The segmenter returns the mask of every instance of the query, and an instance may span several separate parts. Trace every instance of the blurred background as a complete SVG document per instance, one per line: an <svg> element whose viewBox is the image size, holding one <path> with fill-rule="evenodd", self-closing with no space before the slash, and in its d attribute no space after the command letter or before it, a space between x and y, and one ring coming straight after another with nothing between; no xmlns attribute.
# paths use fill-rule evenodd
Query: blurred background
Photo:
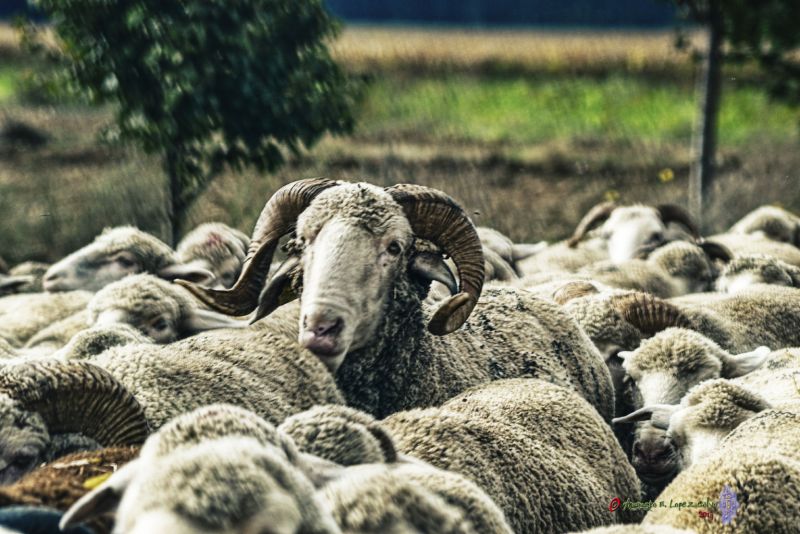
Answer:
<svg viewBox="0 0 800 534"><path fill-rule="evenodd" d="M265 201L283 182L320 176L386 185L410 181L440 188L459 200L478 224L494 226L518 241L556 240L569 234L585 211L601 200L686 203L700 93L701 62L688 50L705 46L705 26L681 23L676 3L656 0L461 0L327 0L323 7L341 23L339 34L323 39L334 60L356 87L347 105L353 120L301 118L315 132L296 143L278 144L281 165L259 153L256 165L227 153L185 205L185 229L208 220L224 221L249 233ZM58 86L58 77L45 77L79 48L53 36L52 20L65 26L79 45L81 34L56 2L40 2L39 12L21 2L5 0L0 8L0 255L13 264L28 259L52 261L88 242L105 227L132 223L169 241L171 232L169 147L147 145L138 138L124 144L103 133L117 120L120 100L111 86L105 99L87 98ZM768 90L770 74L746 62L723 64L715 177L702 218L707 233L722 230L757 205L774 203L800 213L800 114L789 99L774 99ZM21 13L38 22L38 37L62 56L56 60L20 39ZM262 91L256 82L225 85L227 94L209 96L218 108L241 98L235 91ZM141 2L143 16L124 13L130 34L147 25L149 10L159 9L158 2ZM255 108L232 110L256 129L271 120ZM273 49L253 50L257 61L270 66ZM212 132L202 143L228 143L227 133ZM202 69L225 61L208 55ZM283 23L290 41L295 30L290 20ZM235 33L233 16L220 31ZM210 32L220 19L217 13L204 28ZM258 135L273 139L276 125ZM119 49L103 34L111 55Z"/></svg>

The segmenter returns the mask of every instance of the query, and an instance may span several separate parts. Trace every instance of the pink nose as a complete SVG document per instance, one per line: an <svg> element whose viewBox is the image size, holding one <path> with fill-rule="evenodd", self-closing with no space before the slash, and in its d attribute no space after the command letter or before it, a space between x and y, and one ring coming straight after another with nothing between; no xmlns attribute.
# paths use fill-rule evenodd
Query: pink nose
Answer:
<svg viewBox="0 0 800 534"><path fill-rule="evenodd" d="M313 318L308 318L304 321L305 327L301 337L301 344L307 349L320 356L332 356L339 353L339 334L342 330L344 323L343 319L339 317L331 318Z"/></svg>

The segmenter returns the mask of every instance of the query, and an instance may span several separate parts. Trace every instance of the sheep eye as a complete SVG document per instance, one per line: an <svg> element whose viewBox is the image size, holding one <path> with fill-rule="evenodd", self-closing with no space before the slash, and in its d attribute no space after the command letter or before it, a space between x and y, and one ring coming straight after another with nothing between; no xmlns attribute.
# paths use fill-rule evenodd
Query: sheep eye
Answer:
<svg viewBox="0 0 800 534"><path fill-rule="evenodd" d="M392 255L395 256L399 255L402 251L402 249L400 245L397 241L392 241L387 248L387 252Z"/></svg>
<svg viewBox="0 0 800 534"><path fill-rule="evenodd" d="M119 256L115 258L115 261L124 267L131 267L135 265L134 261L133 261L129 258L125 256Z"/></svg>
<svg viewBox="0 0 800 534"><path fill-rule="evenodd" d="M167 321L163 318L159 318L151 324L151 327L157 331L161 331L165 330L168 326Z"/></svg>

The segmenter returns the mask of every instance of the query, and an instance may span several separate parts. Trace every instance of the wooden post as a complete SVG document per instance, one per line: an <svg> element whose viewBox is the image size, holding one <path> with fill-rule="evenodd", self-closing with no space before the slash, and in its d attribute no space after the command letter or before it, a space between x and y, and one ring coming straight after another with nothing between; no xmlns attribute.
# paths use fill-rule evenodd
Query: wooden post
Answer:
<svg viewBox="0 0 800 534"><path fill-rule="evenodd" d="M699 79L699 101L697 121L693 141L693 159L689 187L689 208L699 225L703 226L703 212L709 201L708 197L713 182L717 136L717 126L721 94L721 73L722 61L721 52L723 36L722 20L719 8L719 0L710 0L708 6L708 42L701 75Z"/></svg>

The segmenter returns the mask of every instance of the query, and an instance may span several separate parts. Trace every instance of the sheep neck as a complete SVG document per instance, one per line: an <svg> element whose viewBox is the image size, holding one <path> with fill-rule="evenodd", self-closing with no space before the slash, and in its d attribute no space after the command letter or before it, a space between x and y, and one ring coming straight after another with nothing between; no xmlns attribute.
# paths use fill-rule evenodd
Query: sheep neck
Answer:
<svg viewBox="0 0 800 534"><path fill-rule="evenodd" d="M430 335L427 331L420 295L426 292L418 285L401 276L392 289L393 298L389 299L383 312L383 320L376 329L373 342L365 347L349 352L336 374L336 380L349 405L368 412L378 417L384 417L400 406L412 407L414 392L409 391L408 385L414 382L417 368L428 368L426 360L430 358L430 351L425 349Z"/></svg>

